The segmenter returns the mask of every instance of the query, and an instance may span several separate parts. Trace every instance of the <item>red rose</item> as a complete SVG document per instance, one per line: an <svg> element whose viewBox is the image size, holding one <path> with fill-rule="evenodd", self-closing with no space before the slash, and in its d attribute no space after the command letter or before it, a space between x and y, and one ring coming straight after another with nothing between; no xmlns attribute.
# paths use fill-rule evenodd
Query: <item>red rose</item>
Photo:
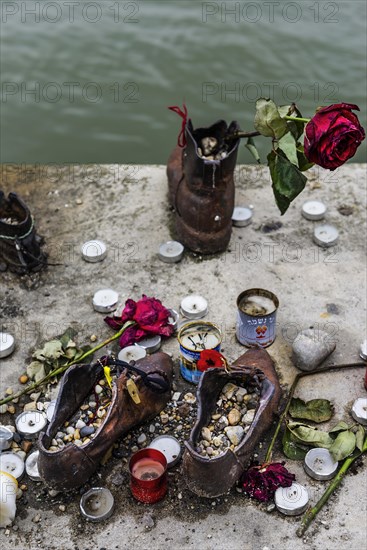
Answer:
<svg viewBox="0 0 367 550"><path fill-rule="evenodd" d="M358 118L351 110L359 110L358 106L351 104L342 103L325 107L320 109L305 127L304 152L309 161L327 169L334 170L345 163L349 158L353 157L358 147L365 137L365 133L363 128L360 124Z"/></svg>
<svg viewBox="0 0 367 550"><path fill-rule="evenodd" d="M204 372L210 368L222 368L225 366L226 362L225 358L218 351L212 350L204 350L200 352L200 357L197 363L197 368L200 372Z"/></svg>
<svg viewBox="0 0 367 550"><path fill-rule="evenodd" d="M244 492L249 496L259 501L266 502L272 499L277 488L282 487L289 487L295 479L295 475L289 472L284 466L284 462L280 463L273 463L250 467L245 473L243 477L243 484Z"/></svg>

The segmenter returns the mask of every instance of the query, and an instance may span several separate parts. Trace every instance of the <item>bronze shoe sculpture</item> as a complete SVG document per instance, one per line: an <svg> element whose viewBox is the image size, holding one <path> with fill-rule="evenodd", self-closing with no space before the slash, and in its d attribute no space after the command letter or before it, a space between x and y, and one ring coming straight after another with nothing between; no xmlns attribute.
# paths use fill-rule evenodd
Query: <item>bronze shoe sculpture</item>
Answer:
<svg viewBox="0 0 367 550"><path fill-rule="evenodd" d="M274 415L277 411L281 394L279 382L274 367L272 359L264 349L252 349L243 354L230 368L228 372L219 368L213 368L203 373L197 389L198 408L197 419L186 445L183 460L183 471L186 483L191 491L202 497L213 498L224 494L237 482L250 461L254 448L266 431L270 428ZM204 457L196 451L202 428L207 426L215 409L221 389L229 382L245 387L249 384L255 383L260 386L260 401L250 428L238 445L233 450L229 448L223 453L215 457Z"/></svg>
<svg viewBox="0 0 367 550"><path fill-rule="evenodd" d="M192 251L203 254L211 254L224 251L229 243L231 233L235 191L234 184L234 173L237 157L239 139L227 139L240 129L237 122L232 122L228 128L226 121L221 120L207 128L194 129L190 118L185 125L184 133L185 137L184 147L177 146L172 153L168 161L167 172L169 188L169 203L175 208L175 223L178 240Z"/></svg>
<svg viewBox="0 0 367 550"><path fill-rule="evenodd" d="M12 271L19 274L25 274L38 271L47 265L47 255L40 249L43 239L37 235L34 225L34 221L28 208L24 202L18 197L16 193L10 193L7 200L0 190L0 263L4 263L4 268L8 267Z"/></svg>
<svg viewBox="0 0 367 550"><path fill-rule="evenodd" d="M46 431L40 434L38 443L40 452L38 466L41 477L45 482L62 490L77 488L84 484L95 471L103 457L117 439L135 426L156 416L167 404L171 396L172 370L172 361L167 354L160 352L130 364L108 359L106 364L122 366L122 372L112 383L112 393L111 402L103 421L96 431L95 435L88 443L78 446L71 441L58 451L50 451L51 442L60 428L70 419L93 389L103 374L101 363L90 365L73 365L68 369L63 377L52 420ZM132 397L129 384L132 380L139 397L141 403L136 403ZM134 380L130 375L135 373Z"/></svg>

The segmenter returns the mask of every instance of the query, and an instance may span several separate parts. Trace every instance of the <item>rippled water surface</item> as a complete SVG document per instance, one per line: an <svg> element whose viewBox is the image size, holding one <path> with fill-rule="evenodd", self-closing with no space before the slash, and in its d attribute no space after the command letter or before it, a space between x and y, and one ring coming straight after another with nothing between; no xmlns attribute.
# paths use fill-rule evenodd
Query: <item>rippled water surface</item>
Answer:
<svg viewBox="0 0 367 550"><path fill-rule="evenodd" d="M311 116L317 106L343 101L359 104L361 122L366 127L366 5L365 1L319 2L304 0L296 2L270 2L122 1L36 2L28 1L1 2L1 65L2 97L1 110L1 162L164 163L176 139L180 125L178 116L167 110L167 106L186 103L195 126L207 125L220 118L237 119L243 129L252 129L255 99L259 96L270 96L284 104L296 100L304 116ZM240 162L252 162L249 154L242 148L239 158ZM365 145L353 160L365 161ZM262 148L263 157L269 146L267 142Z"/></svg>

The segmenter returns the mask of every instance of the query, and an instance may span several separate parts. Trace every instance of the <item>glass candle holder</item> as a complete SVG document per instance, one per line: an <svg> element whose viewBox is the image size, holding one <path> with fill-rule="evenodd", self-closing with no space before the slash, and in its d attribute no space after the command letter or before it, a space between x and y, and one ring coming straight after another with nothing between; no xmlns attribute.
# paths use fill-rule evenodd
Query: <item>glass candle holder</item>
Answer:
<svg viewBox="0 0 367 550"><path fill-rule="evenodd" d="M146 448L139 451L132 456L129 463L130 479L130 486L132 494L136 500L145 503L153 503L157 502L163 498L167 491L167 461L163 453L155 449Z"/></svg>

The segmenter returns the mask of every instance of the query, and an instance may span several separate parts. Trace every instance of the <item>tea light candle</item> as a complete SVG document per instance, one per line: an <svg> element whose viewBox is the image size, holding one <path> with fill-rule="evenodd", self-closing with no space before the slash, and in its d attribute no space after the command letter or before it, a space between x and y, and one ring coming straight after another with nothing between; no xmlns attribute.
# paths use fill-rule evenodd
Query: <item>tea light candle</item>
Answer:
<svg viewBox="0 0 367 550"><path fill-rule="evenodd" d="M184 246L180 242L176 241L169 241L164 243L159 246L159 250L158 255L160 260L166 263L176 263L182 260L184 250Z"/></svg>
<svg viewBox="0 0 367 550"><path fill-rule="evenodd" d="M325 205L320 201L313 200L309 200L304 203L302 207L302 213L303 217L309 220L315 221L323 219L325 215L327 209Z"/></svg>
<svg viewBox="0 0 367 550"><path fill-rule="evenodd" d="M0 454L0 471L5 472L11 475L18 480L21 479L24 474L25 464L21 457L15 453L11 452L5 452Z"/></svg>
<svg viewBox="0 0 367 550"><path fill-rule="evenodd" d="M15 346L15 341L13 336L9 334L4 332L0 332L0 358L4 358L8 356L12 353L13 353Z"/></svg>
<svg viewBox="0 0 367 550"><path fill-rule="evenodd" d="M106 488L100 487L94 487L82 495L80 502L80 509L81 513L88 521L95 522L99 522L108 519L112 514L114 510L114 498L110 491Z"/></svg>
<svg viewBox="0 0 367 550"><path fill-rule="evenodd" d="M190 319L199 319L205 316L208 312L208 304L206 299L201 296L197 295L189 295L184 298L181 302L180 308L182 315Z"/></svg>
<svg viewBox="0 0 367 550"><path fill-rule="evenodd" d="M28 477L34 481L41 481L42 479L39 472L38 467L38 462L39 452L38 450L33 452L27 457L25 464L26 474L27 472Z"/></svg>
<svg viewBox="0 0 367 550"><path fill-rule="evenodd" d="M133 497L141 502L148 503L153 503L157 502L163 498L167 491L167 461L165 455L157 449L146 448L139 451L132 456L129 463L130 479L130 486Z"/></svg>
<svg viewBox="0 0 367 550"><path fill-rule="evenodd" d="M134 345L144 348L147 354L151 354L159 350L161 346L161 336L159 335L155 335L143 339L139 341L139 343Z"/></svg>
<svg viewBox="0 0 367 550"><path fill-rule="evenodd" d="M148 448L155 449L163 453L166 458L167 462L167 467L170 468L177 464L180 459L182 450L179 441L175 437L167 435L162 435L154 439Z"/></svg>
<svg viewBox="0 0 367 550"><path fill-rule="evenodd" d="M93 301L93 307L95 311L102 313L108 313L116 310L118 303L119 296L117 292L111 289L102 289L98 291L94 294Z"/></svg>
<svg viewBox="0 0 367 550"><path fill-rule="evenodd" d="M352 415L355 420L361 424L367 426L367 397L362 397L364 398L359 398L354 401L352 408Z"/></svg>
<svg viewBox="0 0 367 550"><path fill-rule="evenodd" d="M363 360L367 360L367 339L361 344L360 349L360 356Z"/></svg>
<svg viewBox="0 0 367 550"><path fill-rule="evenodd" d="M0 426L0 452L10 448L13 438L13 432L8 428L4 426Z"/></svg>
<svg viewBox="0 0 367 550"><path fill-rule="evenodd" d="M168 320L169 324L171 324L174 328L176 331L177 329L179 319L179 315L178 312L173 309L169 309L168 311L170 312L170 316Z"/></svg>
<svg viewBox="0 0 367 550"><path fill-rule="evenodd" d="M339 237L339 232L335 227L331 225L326 224L324 225L320 225L315 228L314 233L314 242L319 246L327 248L336 245L338 241Z"/></svg>
<svg viewBox="0 0 367 550"><path fill-rule="evenodd" d="M333 478L336 474L338 467L338 462L335 462L332 456L328 450L324 448L312 448L306 455L304 461L304 468L307 474L314 479L319 480L329 480Z"/></svg>
<svg viewBox="0 0 367 550"><path fill-rule="evenodd" d="M137 361L140 359L144 358L147 354L146 349L141 346L136 344L137 345L134 345L128 346L120 350L118 354L118 359L125 362L129 363L132 361Z"/></svg>
<svg viewBox="0 0 367 550"><path fill-rule="evenodd" d="M238 227L242 227L246 226L250 224L252 220L252 211L250 208L246 207L235 207L233 211L232 218L232 223L233 225Z"/></svg>
<svg viewBox="0 0 367 550"><path fill-rule="evenodd" d="M56 405L56 400L49 402L48 406L46 410L46 414L48 422L51 422L53 417Z"/></svg>
<svg viewBox="0 0 367 550"><path fill-rule="evenodd" d="M274 499L275 497L275 505L279 511L286 515L293 516L301 514L308 508L309 497L306 488L297 482L293 482L290 487L279 487L275 492Z"/></svg>
<svg viewBox="0 0 367 550"><path fill-rule="evenodd" d="M107 254L107 248L104 242L99 240L92 240L84 243L82 247L82 256L84 260L91 263L95 263L100 262L104 260Z"/></svg>
<svg viewBox="0 0 367 550"><path fill-rule="evenodd" d="M45 427L47 423L47 419L45 415L41 412L37 411L25 411L18 416L15 421L17 430L19 434L28 438L33 438L37 437L40 431Z"/></svg>

